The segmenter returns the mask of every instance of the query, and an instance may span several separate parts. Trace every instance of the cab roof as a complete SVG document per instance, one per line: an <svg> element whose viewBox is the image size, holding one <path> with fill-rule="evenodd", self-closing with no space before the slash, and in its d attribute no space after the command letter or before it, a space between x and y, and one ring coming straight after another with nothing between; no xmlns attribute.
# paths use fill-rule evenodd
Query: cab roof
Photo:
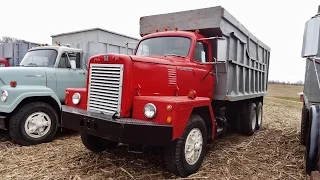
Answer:
<svg viewBox="0 0 320 180"><path fill-rule="evenodd" d="M33 50L44 49L53 49L59 51L82 51L82 49L75 48L63 46L40 46L38 47L33 47L30 49L29 50L29 51Z"/></svg>

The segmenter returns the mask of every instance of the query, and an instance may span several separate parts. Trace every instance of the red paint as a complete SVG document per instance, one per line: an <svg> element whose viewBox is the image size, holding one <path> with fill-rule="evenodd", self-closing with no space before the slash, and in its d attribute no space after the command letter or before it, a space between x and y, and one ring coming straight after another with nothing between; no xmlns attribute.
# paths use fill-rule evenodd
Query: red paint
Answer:
<svg viewBox="0 0 320 180"><path fill-rule="evenodd" d="M9 63L8 60L1 58L0 59L0 66L1 68L3 64L4 66L5 67L9 67Z"/></svg>
<svg viewBox="0 0 320 180"><path fill-rule="evenodd" d="M86 110L87 108L87 95L86 88L67 88L66 91L65 101L65 105L75 107ZM79 104L76 105L72 103L72 97L74 94L75 93L79 93L80 95L80 100Z"/></svg>
<svg viewBox="0 0 320 180"><path fill-rule="evenodd" d="M121 108L120 117L130 117L148 121L143 114L143 108L146 102L154 102L158 109L159 115L153 120L162 124L167 124L166 119L168 115L172 115L172 123L174 131L173 139L178 138L182 133L194 107L203 106L205 105L210 107L210 113L214 122L212 109L210 103L213 98L214 90L214 76L211 72L202 82L202 80L212 68L212 65L206 65L196 62L193 58L196 45L198 38L206 38L200 34L192 32L176 31L166 31L143 36L142 40L155 37L174 36L179 36L188 38L192 41L189 53L186 58L170 56L154 56L148 57L132 55L114 54L113 53L97 55L89 59L89 68L91 64L124 64L123 86ZM68 88L69 94L66 99L68 105L86 109L87 100L82 101L78 106L73 105L70 101L73 93L79 89ZM203 40L202 42L208 45L209 61L212 62L212 47L208 40ZM190 89L196 92L197 98L193 100L186 97ZM172 112L166 112L166 104L171 104L173 108ZM176 74L175 83L168 83L173 81L168 74ZM82 90L81 97L87 99L87 91ZM87 78L87 89L88 87L89 78ZM106 56L108 56L108 60L104 61ZM215 124L213 121L213 127Z"/></svg>
<svg viewBox="0 0 320 180"><path fill-rule="evenodd" d="M186 96L137 96L134 97L133 110L132 118L141 120L150 121L156 122L160 124L171 124L173 128L173 140L179 138L182 134L189 119L192 112L193 108L198 107L211 107L211 99L204 97L198 97L194 99L190 99ZM144 106L151 101L157 108L157 116L153 119L147 119L144 115ZM167 117L171 116L172 122L170 123L167 122ZM173 106L171 111L166 110L168 105ZM212 110L210 113L212 119L214 119ZM215 123L213 123L212 128L215 129ZM214 138L214 131L213 136Z"/></svg>

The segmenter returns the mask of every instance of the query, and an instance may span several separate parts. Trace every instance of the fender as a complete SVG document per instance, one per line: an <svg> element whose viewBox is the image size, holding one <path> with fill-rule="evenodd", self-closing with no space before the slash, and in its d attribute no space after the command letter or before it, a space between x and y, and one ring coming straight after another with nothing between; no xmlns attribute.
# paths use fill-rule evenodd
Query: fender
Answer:
<svg viewBox="0 0 320 180"><path fill-rule="evenodd" d="M172 140L174 140L181 137L182 135L194 108L201 107L208 107L209 112L211 117L211 120L214 121L213 110L212 112L211 102L210 98L204 97L197 97L194 99L190 99L186 96L138 96L134 97L132 118L146 121L150 121L162 124L170 124L173 128L173 135ZM156 106L157 112L157 116L153 119L147 119L144 115L144 106L148 103L152 103ZM212 129L215 130L215 122L212 122ZM214 130L212 133L214 138ZM206 119L203 120L206 121Z"/></svg>
<svg viewBox="0 0 320 180"><path fill-rule="evenodd" d="M13 88L13 87L6 85L5 86L1 86L0 91L6 90L8 93L8 98L6 102L4 102L0 101L0 112L6 113L10 113L14 111L17 106L26 98L30 97L43 96L49 96L53 98L57 103L58 104L60 109L61 109L61 103L59 99L52 89L48 88L44 86L31 86L19 85Z"/></svg>
<svg viewBox="0 0 320 180"><path fill-rule="evenodd" d="M319 137L320 133L319 129L320 121L320 106L318 105L312 105L311 107L310 105L309 116L309 136L307 140L306 155L306 168L307 174L311 175L310 174L311 172L317 170L318 168L319 152L318 154L319 146Z"/></svg>

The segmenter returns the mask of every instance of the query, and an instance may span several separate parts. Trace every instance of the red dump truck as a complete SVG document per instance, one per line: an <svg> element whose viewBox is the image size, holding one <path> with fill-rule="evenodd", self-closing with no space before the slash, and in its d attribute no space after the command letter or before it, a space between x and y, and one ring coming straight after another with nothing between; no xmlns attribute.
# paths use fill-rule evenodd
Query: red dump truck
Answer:
<svg viewBox="0 0 320 180"><path fill-rule="evenodd" d="M120 143L132 145L164 146L164 155L168 170L178 176L185 177L199 170L206 153L205 148L209 139L214 139L226 132L227 127L233 127L247 135L251 135L262 126L263 98L267 91L267 86L270 52L270 48L255 37L227 11L221 6L201 9L141 17L140 22L140 33L142 37L136 48L134 55L108 54L103 54L92 57L89 62L87 85L85 89L70 88L66 90L66 105L62 106L61 121L62 127L80 131L83 144L90 150L96 152L114 148Z"/></svg>

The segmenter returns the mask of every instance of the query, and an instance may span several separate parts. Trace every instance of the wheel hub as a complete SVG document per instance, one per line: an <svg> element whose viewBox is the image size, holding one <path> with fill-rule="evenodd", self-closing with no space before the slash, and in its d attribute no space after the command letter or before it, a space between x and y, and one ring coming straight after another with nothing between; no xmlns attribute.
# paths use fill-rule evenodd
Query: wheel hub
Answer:
<svg viewBox="0 0 320 180"><path fill-rule="evenodd" d="M201 131L197 128L191 130L186 139L185 148L185 158L187 163L191 165L195 164L198 160L201 154L202 150L203 140Z"/></svg>
<svg viewBox="0 0 320 180"><path fill-rule="evenodd" d="M33 138L40 138L47 134L50 129L51 125L51 120L49 116L45 113L43 112L36 112L32 114L26 119L25 126L25 130L26 134Z"/></svg>

